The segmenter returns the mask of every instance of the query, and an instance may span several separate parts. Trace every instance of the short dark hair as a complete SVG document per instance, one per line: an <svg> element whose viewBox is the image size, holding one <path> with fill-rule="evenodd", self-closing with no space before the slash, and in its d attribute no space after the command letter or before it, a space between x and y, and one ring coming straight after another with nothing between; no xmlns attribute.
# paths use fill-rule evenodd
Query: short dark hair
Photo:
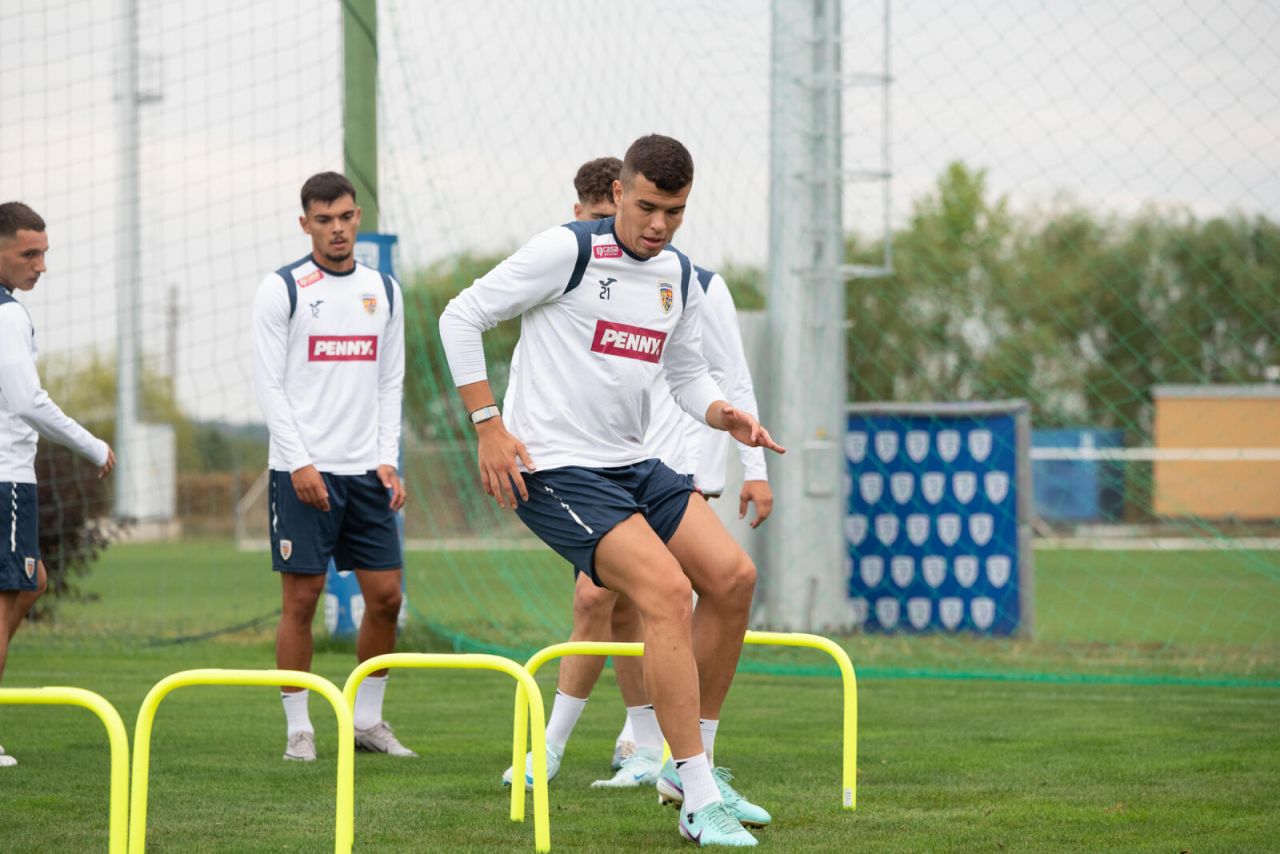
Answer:
<svg viewBox="0 0 1280 854"><path fill-rule="evenodd" d="M340 173L330 171L316 174L307 179L301 190L301 204L305 215L311 202L332 203L337 201L345 195L349 195L356 201L356 191L350 180Z"/></svg>
<svg viewBox="0 0 1280 854"><path fill-rule="evenodd" d="M14 237L19 230L28 230L38 232L45 232L46 226L44 219L27 205L21 202L14 201L0 204L0 238L7 238Z"/></svg>
<svg viewBox="0 0 1280 854"><path fill-rule="evenodd" d="M624 158L620 179L627 183L637 174L641 174L663 192L675 193L690 185L693 179L694 170L692 158L685 146L675 139L657 134L652 134L636 140L628 149Z"/></svg>
<svg viewBox="0 0 1280 854"><path fill-rule="evenodd" d="M613 184L619 177L623 165L621 159L610 156L595 159L584 163L579 169L573 182L580 203L588 204L600 201L613 201Z"/></svg>

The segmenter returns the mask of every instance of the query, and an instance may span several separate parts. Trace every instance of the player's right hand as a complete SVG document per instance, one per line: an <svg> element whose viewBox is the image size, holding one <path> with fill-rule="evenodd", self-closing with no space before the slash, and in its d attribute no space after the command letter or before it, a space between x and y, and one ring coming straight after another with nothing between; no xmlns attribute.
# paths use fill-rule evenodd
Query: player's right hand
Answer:
<svg viewBox="0 0 1280 854"><path fill-rule="evenodd" d="M106 462L100 468L98 478L102 479L109 475L116 465L116 458L114 452L108 444L108 452Z"/></svg>
<svg viewBox="0 0 1280 854"><path fill-rule="evenodd" d="M330 508L328 492L322 477L314 465L307 465L291 473L291 479L295 492L304 503L324 512L328 512Z"/></svg>
<svg viewBox="0 0 1280 854"><path fill-rule="evenodd" d="M495 498L501 508L506 509L509 503L510 509L515 510L517 506L516 492L524 502L528 500L528 494L523 477L516 463L517 458L522 462L527 470L533 472L535 468L524 444L506 430L499 415L477 424L478 444L478 459L481 481L484 491Z"/></svg>

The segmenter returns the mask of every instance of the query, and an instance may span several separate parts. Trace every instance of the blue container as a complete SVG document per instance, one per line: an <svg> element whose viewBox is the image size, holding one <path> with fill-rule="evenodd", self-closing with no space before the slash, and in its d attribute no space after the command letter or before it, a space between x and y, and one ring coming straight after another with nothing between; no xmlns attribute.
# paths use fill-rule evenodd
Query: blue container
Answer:
<svg viewBox="0 0 1280 854"><path fill-rule="evenodd" d="M1124 516L1124 469L1121 461L1032 460L1033 499L1036 515L1047 522L1121 522ZM1064 428L1060 429L1032 429L1032 448L1124 448L1124 431L1111 429Z"/></svg>

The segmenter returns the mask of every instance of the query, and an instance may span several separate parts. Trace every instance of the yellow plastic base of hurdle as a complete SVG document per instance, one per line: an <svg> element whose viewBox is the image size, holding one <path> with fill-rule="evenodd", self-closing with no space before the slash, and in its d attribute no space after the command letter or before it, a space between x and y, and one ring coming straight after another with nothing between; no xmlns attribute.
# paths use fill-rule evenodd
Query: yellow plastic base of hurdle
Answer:
<svg viewBox="0 0 1280 854"><path fill-rule="evenodd" d="M129 837L129 851L133 854L143 854L145 848L150 742L154 719L160 703L172 691L180 687L200 685L250 686L288 686L308 689L323 696L334 709L338 725L338 742L335 835L335 853L346 854L352 850L354 820L354 734L351 710L336 686L322 677L301 671L275 670L196 669L175 673L164 678L149 691L138 713L135 731Z"/></svg>
<svg viewBox="0 0 1280 854"><path fill-rule="evenodd" d="M109 854L125 854L128 841L128 777L129 751L127 735L122 719L110 702L94 692L74 687L42 687L26 689L22 688L0 689L0 704L39 705L71 705L83 707L95 713L106 728L110 749L109 825Z"/></svg>
<svg viewBox="0 0 1280 854"><path fill-rule="evenodd" d="M353 711L357 690L362 680L372 672L386 668L480 669L506 673L517 681L517 702L514 729L513 768L524 768L523 747L527 725L532 717L534 765L534 815L535 849L539 852L549 852L551 847L548 809L544 710L541 696L531 674L518 663L501 656L482 654L448 654L393 653L373 657L359 664L345 682L343 694L349 708ZM513 781L511 815L513 821L524 821L524 786Z"/></svg>

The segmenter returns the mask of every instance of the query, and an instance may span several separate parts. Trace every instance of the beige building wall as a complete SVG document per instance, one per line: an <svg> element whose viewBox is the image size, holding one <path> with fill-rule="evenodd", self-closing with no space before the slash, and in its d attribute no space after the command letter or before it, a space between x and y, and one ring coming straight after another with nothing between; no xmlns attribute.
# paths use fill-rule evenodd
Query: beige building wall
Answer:
<svg viewBox="0 0 1280 854"><path fill-rule="evenodd" d="M1154 444L1157 449L1194 448L1280 448L1280 385L1252 385L1248 386L1166 386L1154 388ZM1154 513L1171 517L1198 516L1213 519L1237 518L1251 520L1280 518L1280 462L1198 462L1166 461L1154 462Z"/></svg>

